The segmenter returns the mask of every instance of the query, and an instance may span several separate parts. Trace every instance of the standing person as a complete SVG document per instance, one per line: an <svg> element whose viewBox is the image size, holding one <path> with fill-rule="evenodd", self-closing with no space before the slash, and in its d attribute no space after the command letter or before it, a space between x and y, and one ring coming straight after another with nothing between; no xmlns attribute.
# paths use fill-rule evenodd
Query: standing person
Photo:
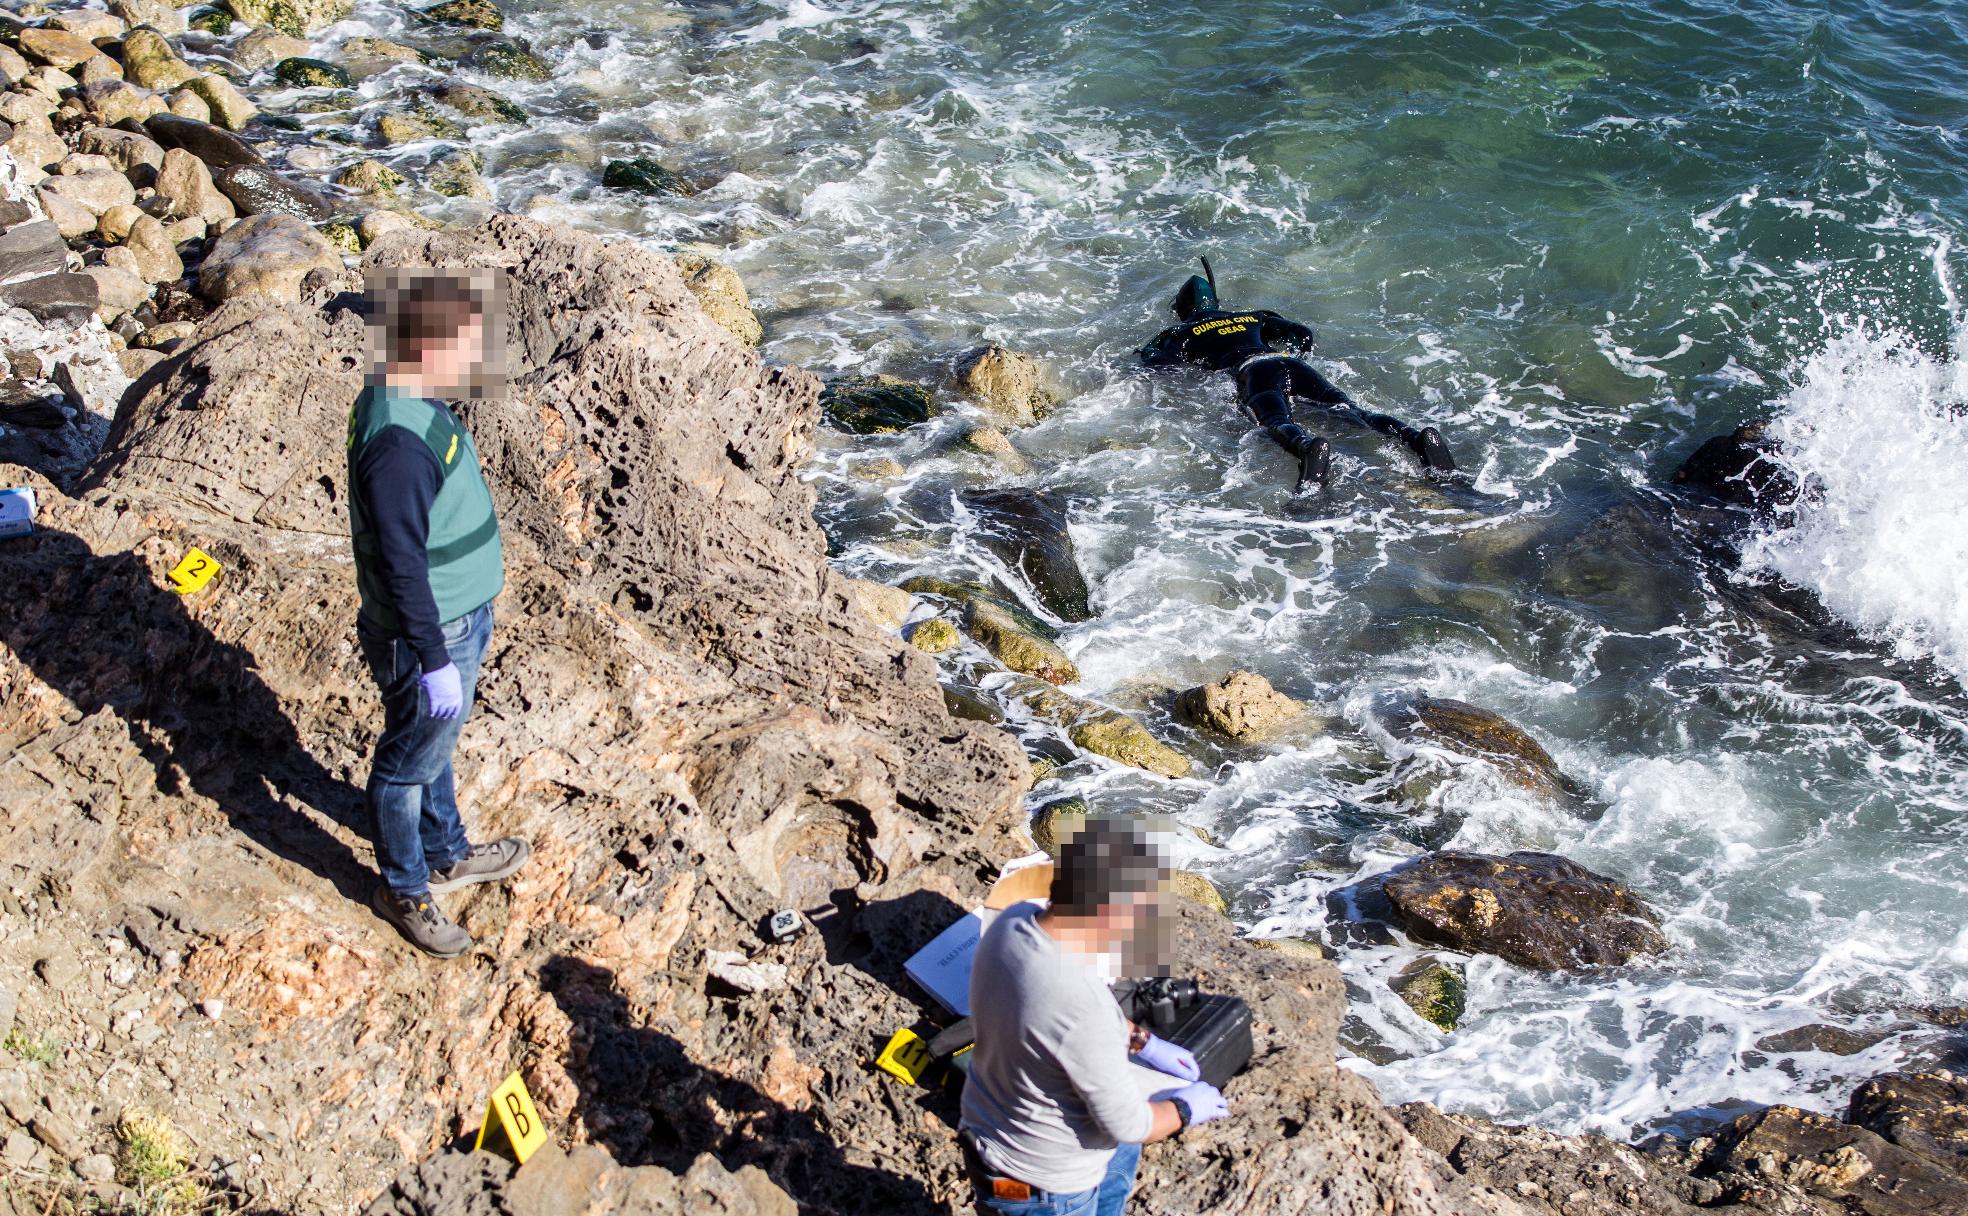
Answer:
<svg viewBox="0 0 1968 1216"><path fill-rule="evenodd" d="M1046 908L1024 902L1000 913L980 942L973 958L970 989L975 1042L963 1097L959 1134L979 1210L985 1216L1121 1216L1131 1192L1143 1144L1166 1139L1189 1125L1227 1117L1227 1103L1216 1088L1199 1080L1199 1068L1190 1053L1129 1022L1099 972L1099 958L1123 950L1152 910L1167 875L1163 858L1132 821L1091 819L1061 846ZM1131 1059L1168 1076L1170 1085L1148 1097Z"/></svg>
<svg viewBox="0 0 1968 1216"><path fill-rule="evenodd" d="M1291 397L1305 398L1346 419L1403 441L1431 478L1449 477L1457 467L1441 435L1434 427L1414 428L1387 415L1363 411L1341 390L1301 358L1272 349L1274 344L1290 345L1302 354L1311 349L1313 330L1269 310L1230 311L1219 306L1212 274L1191 277L1180 288L1170 307L1181 323L1164 331L1137 352L1148 366L1188 363L1234 374L1240 402L1247 415L1299 461L1297 489L1313 481L1324 487L1330 478L1330 448L1326 440L1308 434L1291 419Z"/></svg>
<svg viewBox="0 0 1968 1216"><path fill-rule="evenodd" d="M529 843L517 837L470 845L456 804L452 754L467 716L493 625L492 602L504 584L496 513L470 435L439 397L463 394L485 361L486 298L461 276L427 273L398 286L379 302L382 367L355 400L348 422L348 500L361 605L357 625L359 645L383 698L386 724L377 740L366 794L381 878L371 905L412 944L437 958L453 958L470 948L473 939L437 906L433 894L511 876L530 857Z"/></svg>

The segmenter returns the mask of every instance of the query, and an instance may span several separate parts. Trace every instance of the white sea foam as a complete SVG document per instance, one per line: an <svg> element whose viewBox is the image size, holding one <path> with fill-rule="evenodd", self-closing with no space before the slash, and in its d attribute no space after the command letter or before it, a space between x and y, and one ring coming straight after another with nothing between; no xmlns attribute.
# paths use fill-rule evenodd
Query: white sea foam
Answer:
<svg viewBox="0 0 1968 1216"><path fill-rule="evenodd" d="M1929 355L1907 336L1855 326L1834 338L1805 364L1794 388L1785 395L1771 433L1783 450L1782 460L1807 486L1792 526L1767 529L1745 552L1749 567L1774 573L1814 592L1832 611L1905 657L1932 657L1960 678L1968 679L1968 477L1963 475L1963 454L1968 448L1968 339L1959 331L1947 357Z"/></svg>

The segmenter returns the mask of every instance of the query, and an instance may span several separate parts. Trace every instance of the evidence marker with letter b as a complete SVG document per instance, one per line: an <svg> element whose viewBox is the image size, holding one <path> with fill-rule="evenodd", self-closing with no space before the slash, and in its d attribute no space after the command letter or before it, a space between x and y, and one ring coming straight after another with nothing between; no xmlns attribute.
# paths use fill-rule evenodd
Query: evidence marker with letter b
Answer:
<svg viewBox="0 0 1968 1216"><path fill-rule="evenodd" d="M506 1153L522 1165L548 1138L541 1119L519 1072L514 1070L492 1093L474 1148Z"/></svg>

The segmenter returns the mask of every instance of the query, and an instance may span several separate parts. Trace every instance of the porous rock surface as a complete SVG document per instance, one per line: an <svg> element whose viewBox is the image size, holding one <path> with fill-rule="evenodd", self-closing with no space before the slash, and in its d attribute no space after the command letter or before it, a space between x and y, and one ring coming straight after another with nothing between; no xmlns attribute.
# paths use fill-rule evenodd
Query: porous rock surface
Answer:
<svg viewBox="0 0 1968 1216"><path fill-rule="evenodd" d="M351 637L355 606L343 496L343 420L362 376L363 321L346 296L230 300L127 393L103 458L72 497L22 468L0 472L42 492L41 530L1 547L0 736L0 866L0 986L19 993L22 1025L68 1029L62 1062L33 1079L81 1113L83 1149L104 1147L113 1112L133 1105L169 1111L263 1209L345 1213L378 1198L401 1170L475 1130L490 1089L519 1068L559 1144L604 1146L616 1163L686 1174L704 1152L735 1173L754 1164L808 1213L962 1210L953 1094L909 1090L867 1065L888 1033L921 1017L900 963L978 897L996 862L1023 852L1024 755L1000 731L948 717L929 658L865 620L828 566L799 469L812 444L818 383L799 371L767 370L703 314L661 255L505 216L467 234L397 233L369 252L371 263L489 264L504 269L512 300L510 390L464 406L502 513L509 581L458 764L460 800L477 837L524 833L535 857L517 879L446 900L480 944L464 959L440 965L402 945L364 906L373 878L359 791L380 713ZM1183 957L1207 984L1253 998L1260 1064L1229 1088L1240 1117L1149 1150L1137 1212L1507 1213L1522 1209L1462 1179L1401 1129L1366 1082L1334 1066L1344 989L1331 965L1249 948L1220 919L1187 913L1180 928ZM744 992L711 977L711 955L732 952L787 969L784 987ZM194 544L224 565L218 580L189 597L165 589L164 574ZM808 911L814 928L784 946L764 941L761 922L782 906Z"/></svg>

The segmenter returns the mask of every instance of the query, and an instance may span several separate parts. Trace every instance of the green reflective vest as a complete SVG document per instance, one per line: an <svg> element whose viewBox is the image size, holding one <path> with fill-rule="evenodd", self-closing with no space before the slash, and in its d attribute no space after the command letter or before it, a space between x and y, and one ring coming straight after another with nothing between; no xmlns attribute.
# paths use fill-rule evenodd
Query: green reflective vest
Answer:
<svg viewBox="0 0 1968 1216"><path fill-rule="evenodd" d="M430 584L441 623L460 618L495 598L503 586L502 550L494 505L482 475L471 436L446 406L436 400L405 394L385 385L371 384L358 395L349 413L347 446L348 498L358 586L364 616L383 629L400 629L401 623L382 576L377 543L356 487L356 468L366 444L389 427L400 426L421 437L439 462L443 479L430 511L427 545Z"/></svg>

